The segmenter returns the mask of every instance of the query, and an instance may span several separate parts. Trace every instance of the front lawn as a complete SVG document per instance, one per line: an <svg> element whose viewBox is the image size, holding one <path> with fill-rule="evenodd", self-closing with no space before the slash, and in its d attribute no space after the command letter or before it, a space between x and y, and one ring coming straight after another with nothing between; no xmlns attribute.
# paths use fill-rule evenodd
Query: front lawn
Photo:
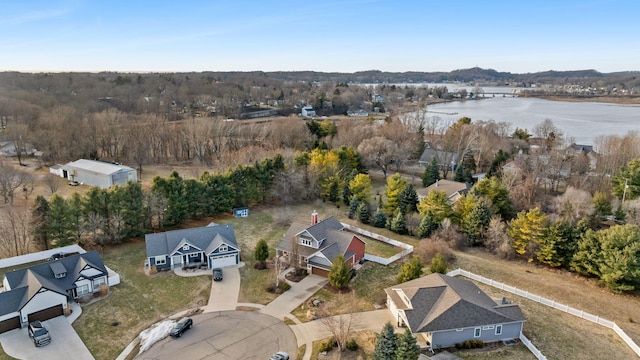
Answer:
<svg viewBox="0 0 640 360"><path fill-rule="evenodd" d="M103 299L90 305L83 306L83 315L72 324L96 360L114 360L133 339L142 331L154 323L180 311L205 305L209 298L211 283L211 276L179 277L171 272L163 272L150 276L145 275L143 268L145 256L145 242L138 241L111 248L100 254L105 264L120 275L121 284L111 287L110 294Z"/></svg>

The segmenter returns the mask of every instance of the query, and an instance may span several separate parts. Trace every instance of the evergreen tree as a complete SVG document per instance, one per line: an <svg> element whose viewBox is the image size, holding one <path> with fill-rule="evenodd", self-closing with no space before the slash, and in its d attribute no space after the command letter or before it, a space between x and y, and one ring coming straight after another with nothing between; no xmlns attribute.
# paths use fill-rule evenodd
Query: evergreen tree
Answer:
<svg viewBox="0 0 640 360"><path fill-rule="evenodd" d="M357 217L360 222L364 224L369 224L370 220L369 208L368 203L364 202L363 202L358 206L357 213Z"/></svg>
<svg viewBox="0 0 640 360"><path fill-rule="evenodd" d="M409 328L406 328L404 333L398 336L396 355L395 360L417 360L420 355L420 349L417 344L417 340L412 334Z"/></svg>
<svg viewBox="0 0 640 360"><path fill-rule="evenodd" d="M376 339L375 348L373 356L373 360L391 360L396 359L396 350L398 346L398 340L397 336L394 331L392 324L388 322L384 326L381 332Z"/></svg>
<svg viewBox="0 0 640 360"><path fill-rule="evenodd" d="M472 206L469 212L463 215L461 222L462 232L464 233L471 244L481 243L484 237L484 235L488 227L493 214L490 203L483 198L479 198ZM474 195L468 195L464 198L470 197Z"/></svg>
<svg viewBox="0 0 640 360"><path fill-rule="evenodd" d="M50 209L49 202L42 195L38 195L35 200L35 203L32 210L31 226L33 238L36 243L42 245L45 250L48 250L50 246L49 233L49 221L50 223L49 215Z"/></svg>
<svg viewBox="0 0 640 360"><path fill-rule="evenodd" d="M613 211L611 202L608 198L604 192L597 191L594 195L593 200L595 215L600 217L604 217L610 215Z"/></svg>
<svg viewBox="0 0 640 360"><path fill-rule="evenodd" d="M424 187L427 187L433 184L440 179L440 175L438 161L436 156L433 156L430 164L425 170L422 177L422 182Z"/></svg>
<svg viewBox="0 0 640 360"><path fill-rule="evenodd" d="M517 254L526 256L531 260L537 251L537 248L543 241L548 232L548 217L537 207L528 211L522 211L518 213L517 217L509 222L509 229L506 233L513 239L513 247Z"/></svg>
<svg viewBox="0 0 640 360"><path fill-rule="evenodd" d="M351 276L351 267L346 261L343 255L338 255L334 260L328 275L329 284L336 289L341 289L347 286Z"/></svg>
<svg viewBox="0 0 640 360"><path fill-rule="evenodd" d="M404 213L399 209L397 209L390 223L390 230L398 234L403 235L407 234L408 230L406 224L406 219Z"/></svg>
<svg viewBox="0 0 640 360"><path fill-rule="evenodd" d="M614 214L615 218L616 221L620 223L625 223L626 221L626 213L623 208L621 204L617 207L617 208Z"/></svg>
<svg viewBox="0 0 640 360"><path fill-rule="evenodd" d="M465 182L464 173L464 169L461 163L457 165L454 174L454 179L452 180L459 182Z"/></svg>
<svg viewBox="0 0 640 360"><path fill-rule="evenodd" d="M509 193L507 189L496 176L489 178L485 178L477 182L473 188L475 192L485 196L490 200L493 205L494 209L493 208L494 213L500 214L504 218L509 218L513 211L511 200L509 197Z"/></svg>
<svg viewBox="0 0 640 360"><path fill-rule="evenodd" d="M387 182L385 191L386 203L384 209L387 214L394 214L396 210L400 207L400 203L401 195L404 190L408 185L408 181L404 178L402 178L400 174L397 173L387 178Z"/></svg>
<svg viewBox="0 0 640 360"><path fill-rule="evenodd" d="M547 236L543 237L536 255L537 260L542 263L555 267L567 267L572 259L574 254L577 250L578 238L579 240L578 227L574 228L571 223L565 220L561 220L552 224L549 228Z"/></svg>
<svg viewBox="0 0 640 360"><path fill-rule="evenodd" d="M436 217L433 213L429 211L423 215L418 229L418 236L422 239L429 237L438 228L439 224Z"/></svg>
<svg viewBox="0 0 640 360"><path fill-rule="evenodd" d="M402 192L400 196L400 207L402 211L406 214L412 212L417 212L417 205L419 201L419 198L413 184L409 183Z"/></svg>
<svg viewBox="0 0 640 360"><path fill-rule="evenodd" d="M386 224L387 220L386 216L383 211L379 208L378 208L374 214L372 221L372 225L377 228L384 228Z"/></svg>
<svg viewBox="0 0 640 360"><path fill-rule="evenodd" d="M257 243L255 248L254 253L255 260L260 262L260 263L264 264L265 260L268 259L269 255L269 250L268 245L265 239L260 239Z"/></svg>
<svg viewBox="0 0 640 360"><path fill-rule="evenodd" d="M430 268L431 273L437 273L446 274L448 265L446 260L442 254L441 253L437 253L433 258L431 261Z"/></svg>
<svg viewBox="0 0 640 360"><path fill-rule="evenodd" d="M437 223L441 223L446 218L451 218L453 215L453 209L451 204L445 192L443 191L433 189L427 195L418 205L419 212L423 217L427 212L431 212L435 219Z"/></svg>
<svg viewBox="0 0 640 360"><path fill-rule="evenodd" d="M51 243L55 247L60 247L72 244L73 242L73 229L69 217L69 210L68 205L65 199L54 193L49 203L50 208L49 213L49 224L48 228L49 232L47 236Z"/></svg>
<svg viewBox="0 0 640 360"><path fill-rule="evenodd" d="M358 209L360 205L360 202L356 199L352 199L350 203L348 217L351 219L355 219L357 215Z"/></svg>
<svg viewBox="0 0 640 360"><path fill-rule="evenodd" d="M499 176L501 172L501 167L509 158L509 154L500 149L495 155L490 166L488 172L487 170L486 177L488 177Z"/></svg>
<svg viewBox="0 0 640 360"><path fill-rule="evenodd" d="M371 195L373 191L373 187L369 175L365 174L357 174L352 180L348 182L348 185L351 190L353 198L354 198L361 202L369 202L371 199Z"/></svg>
<svg viewBox="0 0 640 360"><path fill-rule="evenodd" d="M402 283L408 281L419 278L422 274L423 270L423 265L419 257L413 256L411 259L403 264L398 275L397 280L398 283Z"/></svg>

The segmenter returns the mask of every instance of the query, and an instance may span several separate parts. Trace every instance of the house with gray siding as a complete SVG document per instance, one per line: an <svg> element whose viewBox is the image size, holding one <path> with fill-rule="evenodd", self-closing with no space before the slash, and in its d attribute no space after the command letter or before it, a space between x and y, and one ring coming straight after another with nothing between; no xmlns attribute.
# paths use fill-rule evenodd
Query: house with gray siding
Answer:
<svg viewBox="0 0 640 360"><path fill-rule="evenodd" d="M237 243L234 230L232 225L220 225L213 223L203 227L176 230L159 233L145 234L147 264L159 270L167 270L176 267L204 266L210 269L236 265L240 260L240 249Z"/></svg>
<svg viewBox="0 0 640 360"><path fill-rule="evenodd" d="M503 301L494 301L471 281L435 273L384 289L386 291L388 308L396 320L398 326L407 326L416 338L420 337L432 349L451 347L468 340L481 340L485 343L519 338L523 325L526 320L519 306Z"/></svg>
<svg viewBox="0 0 640 360"><path fill-rule="evenodd" d="M21 269L6 272L3 279L4 292L0 292L0 333L19 328L29 322L37 320L44 321L64 314L69 302L84 297L100 292L102 287L109 287L108 271L96 250L82 254L78 254Z"/></svg>

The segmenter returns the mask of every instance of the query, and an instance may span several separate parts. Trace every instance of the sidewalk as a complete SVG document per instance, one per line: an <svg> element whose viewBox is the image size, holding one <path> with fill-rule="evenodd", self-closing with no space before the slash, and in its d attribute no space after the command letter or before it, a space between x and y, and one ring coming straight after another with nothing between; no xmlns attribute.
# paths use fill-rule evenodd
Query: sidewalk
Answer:
<svg viewBox="0 0 640 360"><path fill-rule="evenodd" d="M259 311L283 321L285 317L290 317L291 312L326 284L328 280L326 278L311 274L308 275L298 283L288 282L291 286L290 290L286 291Z"/></svg>

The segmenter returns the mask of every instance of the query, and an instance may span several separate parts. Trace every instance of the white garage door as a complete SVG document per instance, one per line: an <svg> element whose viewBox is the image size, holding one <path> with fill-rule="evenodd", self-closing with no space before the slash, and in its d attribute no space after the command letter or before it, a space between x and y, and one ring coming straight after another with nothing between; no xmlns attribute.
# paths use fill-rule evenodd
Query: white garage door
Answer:
<svg viewBox="0 0 640 360"><path fill-rule="evenodd" d="M236 265L236 256L237 255L234 254L230 255L225 255L212 258L211 263L212 263L211 267L213 268L217 268L229 266Z"/></svg>

